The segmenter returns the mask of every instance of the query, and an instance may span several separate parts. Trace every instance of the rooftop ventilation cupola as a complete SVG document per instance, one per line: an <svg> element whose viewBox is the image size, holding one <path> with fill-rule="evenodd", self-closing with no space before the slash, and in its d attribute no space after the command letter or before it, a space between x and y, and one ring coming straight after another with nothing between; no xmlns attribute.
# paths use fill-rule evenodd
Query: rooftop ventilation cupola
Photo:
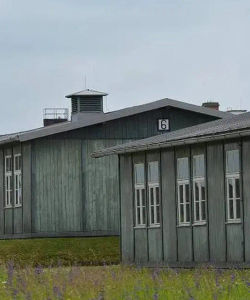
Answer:
<svg viewBox="0 0 250 300"><path fill-rule="evenodd" d="M72 115L74 114L88 112L86 113L96 112L94 113L103 112L103 97L108 95L108 94L94 90L90 89L85 89L85 90L66 96L66 98L70 98L71 100L72 111Z"/></svg>

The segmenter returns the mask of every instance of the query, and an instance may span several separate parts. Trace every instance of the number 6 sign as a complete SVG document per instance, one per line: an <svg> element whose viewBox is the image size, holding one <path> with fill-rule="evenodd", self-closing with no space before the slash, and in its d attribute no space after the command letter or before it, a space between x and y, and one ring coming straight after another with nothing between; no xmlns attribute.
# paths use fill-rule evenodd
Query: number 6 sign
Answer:
<svg viewBox="0 0 250 300"><path fill-rule="evenodd" d="M158 130L161 131L169 131L169 120L167 119L159 119L158 122Z"/></svg>

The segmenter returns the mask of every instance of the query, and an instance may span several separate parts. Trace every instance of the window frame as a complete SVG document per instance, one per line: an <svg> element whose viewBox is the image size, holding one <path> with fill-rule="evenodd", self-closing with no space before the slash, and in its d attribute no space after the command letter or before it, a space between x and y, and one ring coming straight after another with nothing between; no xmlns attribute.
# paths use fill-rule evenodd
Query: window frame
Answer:
<svg viewBox="0 0 250 300"><path fill-rule="evenodd" d="M22 205L22 157L21 153L17 153L19 154L14 154L14 160L13 158L14 164L14 207L21 207ZM16 158L20 158L19 164L20 163L19 169L16 169ZM18 193L18 202L16 198L16 197Z"/></svg>
<svg viewBox="0 0 250 300"><path fill-rule="evenodd" d="M150 228L155 227L160 227L161 223L161 219L160 215L161 215L160 211L161 207L160 202L160 185L159 181L160 174L159 165L159 161L151 161L147 163L148 179L148 184L147 182L148 190L148 206L149 222L149 226ZM149 178L150 164L157 164L157 181L150 181ZM151 191L153 188L153 199L151 199ZM157 188L158 190L158 204L157 201ZM159 211L159 219L158 221L158 217L157 208ZM153 216L152 213L152 207L153 209ZM155 222L155 220L157 221L159 222Z"/></svg>
<svg viewBox="0 0 250 300"><path fill-rule="evenodd" d="M4 188L5 192L4 207L5 209L12 208L12 201L13 185L12 187L13 181L12 183L13 177L13 160L12 155L5 155L4 160ZM7 160L10 159L11 161L11 169L7 171Z"/></svg>
<svg viewBox="0 0 250 300"><path fill-rule="evenodd" d="M145 163L135 163L134 166L134 206L135 210L134 219L134 228L146 228L147 224L147 212L146 195L145 176ZM144 183L137 183L136 180L136 166L139 165L143 165L144 171ZM138 198L137 200L138 190L139 192L139 206L138 203ZM143 193L144 195L144 200L145 202L143 206ZM138 208L140 212L140 217L138 214ZM145 222L141 222L141 220L143 221ZM140 223L139 221L140 218ZM145 217L145 221L144 219Z"/></svg>
<svg viewBox="0 0 250 300"><path fill-rule="evenodd" d="M205 225L207 222L207 201L206 188L206 184L205 177L194 177L193 180L193 224L196 225ZM199 190L199 196L197 201L196 199L196 184L198 184ZM205 218L203 221L202 215L203 217L202 204L203 203L205 203ZM205 191L205 199L202 199L202 184L203 184ZM196 212L196 208L197 204L199 207L199 219L197 219Z"/></svg>
<svg viewBox="0 0 250 300"><path fill-rule="evenodd" d="M227 208L226 209L227 223L233 224L234 223L241 223L242 221L241 201L242 201L241 182L241 176L240 172L236 172L234 173L230 173L226 174L226 206ZM229 180L233 180L233 197L231 198L229 194ZM233 201L233 212L234 218L230 218L230 201ZM239 197L237 197L236 192L236 180L239 180L239 193L240 193ZM237 201L239 201L240 205L240 218L237 218Z"/></svg>
<svg viewBox="0 0 250 300"><path fill-rule="evenodd" d="M190 190L190 180L188 179L181 179L177 180L177 190L178 208L178 226L181 227L190 226L191 224L191 211ZM183 203L180 202L180 186L181 186L185 187L184 189L183 187ZM187 199L186 198L187 193L186 193L186 186L188 186L189 188L188 195L189 193L189 202L186 202ZM181 222L181 205L183 205L183 216L184 220L185 221ZM187 206L189 206L189 221L187 221Z"/></svg>

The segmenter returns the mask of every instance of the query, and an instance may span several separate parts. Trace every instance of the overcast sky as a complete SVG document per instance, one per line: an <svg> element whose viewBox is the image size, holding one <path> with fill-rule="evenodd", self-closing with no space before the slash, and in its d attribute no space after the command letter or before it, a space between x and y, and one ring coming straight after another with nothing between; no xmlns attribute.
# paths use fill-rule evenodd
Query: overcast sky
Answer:
<svg viewBox="0 0 250 300"><path fill-rule="evenodd" d="M64 95L84 89L84 77L87 76L87 87L110 93L107 100L109 110L149 102L166 97L197 104L207 100L219 101L223 110L229 107L237 109L250 109L250 0L245 0L132 0L0 0L0 99L1 109L0 134L40 127L42 123L42 110L46 107L70 107L69 101Z"/></svg>

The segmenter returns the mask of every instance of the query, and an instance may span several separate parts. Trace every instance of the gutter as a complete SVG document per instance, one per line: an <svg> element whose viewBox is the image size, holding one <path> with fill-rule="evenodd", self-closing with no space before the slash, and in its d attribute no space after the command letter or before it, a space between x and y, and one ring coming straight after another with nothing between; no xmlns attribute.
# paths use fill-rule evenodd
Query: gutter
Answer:
<svg viewBox="0 0 250 300"><path fill-rule="evenodd" d="M107 149L107 151L103 151L95 152L91 155L91 157L96 158L117 154L123 154L137 152L152 150L157 149L168 148L176 146L188 145L206 142L231 139L232 138L238 138L246 136L250 136L250 129L246 130L243 130L235 132L226 133L220 134L212 134L214 135L196 137L177 140L161 142L157 143L152 143L147 145L135 146L127 148L128 149L124 148L123 150L115 149Z"/></svg>

